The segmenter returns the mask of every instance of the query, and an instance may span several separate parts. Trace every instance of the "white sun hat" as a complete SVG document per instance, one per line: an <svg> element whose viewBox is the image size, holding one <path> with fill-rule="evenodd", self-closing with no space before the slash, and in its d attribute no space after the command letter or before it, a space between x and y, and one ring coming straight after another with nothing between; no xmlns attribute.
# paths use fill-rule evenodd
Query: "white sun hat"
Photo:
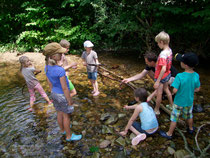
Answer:
<svg viewBox="0 0 210 158"><path fill-rule="evenodd" d="M93 47L94 46L92 42L88 40L84 42L84 47Z"/></svg>

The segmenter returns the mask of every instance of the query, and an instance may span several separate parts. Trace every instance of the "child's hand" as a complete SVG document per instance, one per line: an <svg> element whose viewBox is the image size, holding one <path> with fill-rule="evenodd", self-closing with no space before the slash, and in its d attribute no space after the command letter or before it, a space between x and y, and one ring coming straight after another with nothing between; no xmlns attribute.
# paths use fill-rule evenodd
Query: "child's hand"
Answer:
<svg viewBox="0 0 210 158"><path fill-rule="evenodd" d="M126 131L123 131L119 133L120 135L124 137L125 135L126 137L127 133Z"/></svg>
<svg viewBox="0 0 210 158"><path fill-rule="evenodd" d="M87 63L83 62L83 65L86 66L87 66Z"/></svg>
<svg viewBox="0 0 210 158"><path fill-rule="evenodd" d="M127 105L126 104L123 108L127 110L128 108L129 110L129 106Z"/></svg>
<svg viewBox="0 0 210 158"><path fill-rule="evenodd" d="M153 85L154 89L157 89L159 86L159 82L155 82L154 87Z"/></svg>
<svg viewBox="0 0 210 158"><path fill-rule="evenodd" d="M127 83L131 81L128 79L124 79L120 82L125 83Z"/></svg>
<svg viewBox="0 0 210 158"><path fill-rule="evenodd" d="M71 68L76 69L77 67L77 63L75 62L71 64Z"/></svg>

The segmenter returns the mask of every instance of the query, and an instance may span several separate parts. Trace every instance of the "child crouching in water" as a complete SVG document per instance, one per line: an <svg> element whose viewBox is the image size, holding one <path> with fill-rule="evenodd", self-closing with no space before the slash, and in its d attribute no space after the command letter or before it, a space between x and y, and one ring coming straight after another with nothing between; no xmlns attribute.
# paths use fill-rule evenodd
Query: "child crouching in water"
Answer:
<svg viewBox="0 0 210 158"><path fill-rule="evenodd" d="M21 66L20 70L23 75L27 85L29 91L30 97L30 106L29 110L32 111L32 108L36 99L35 96L35 90L37 90L48 103L48 104L52 104L52 103L49 99L47 95L39 82L36 78L34 73L38 74L39 73L42 71L40 70L35 69L31 62L27 56L21 56L19 59Z"/></svg>
<svg viewBox="0 0 210 158"><path fill-rule="evenodd" d="M134 109L134 112L127 124L124 131L120 132L120 135L125 136L126 136L127 133L129 129L130 130L137 136L132 139L132 145L136 145L142 140L146 139L146 135L147 136L154 134L158 129L158 122L154 110L153 112L153 108L149 106L150 105L146 102L148 95L147 91L143 88L139 88L135 90L134 94L135 100L140 104L138 104L131 106L124 106L125 109ZM138 116L140 117L140 119L141 123L135 121Z"/></svg>

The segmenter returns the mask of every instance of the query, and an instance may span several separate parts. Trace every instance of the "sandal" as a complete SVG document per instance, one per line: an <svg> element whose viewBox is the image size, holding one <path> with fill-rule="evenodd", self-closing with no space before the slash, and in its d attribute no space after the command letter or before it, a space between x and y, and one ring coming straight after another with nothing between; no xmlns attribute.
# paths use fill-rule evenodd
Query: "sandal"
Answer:
<svg viewBox="0 0 210 158"><path fill-rule="evenodd" d="M146 139L146 134L143 133L138 135L132 139L132 145L135 146L136 145L141 141L145 139Z"/></svg>

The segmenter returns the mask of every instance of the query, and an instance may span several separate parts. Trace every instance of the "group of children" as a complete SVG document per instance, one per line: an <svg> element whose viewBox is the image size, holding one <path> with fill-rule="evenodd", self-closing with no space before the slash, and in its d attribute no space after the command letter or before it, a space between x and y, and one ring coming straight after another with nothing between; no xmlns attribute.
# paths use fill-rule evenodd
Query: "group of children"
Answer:
<svg viewBox="0 0 210 158"><path fill-rule="evenodd" d="M171 139L178 120L180 115L187 120L188 124L187 132L191 134L194 132L195 128L193 125L193 117L192 113L194 96L194 92L198 92L200 89L200 84L199 75L194 71L194 67L199 64L198 58L196 54L192 53L180 54L176 54L174 58L181 62L181 66L185 71L177 74L175 78L171 78L172 59L173 57L172 51L169 46L169 42L170 40L169 36L166 32L162 31L155 37L155 41L156 41L160 49L162 50L157 59L157 61L154 53L148 52L144 55L147 66L141 73L127 79L121 81L125 83L139 79L143 77L148 73L153 79L153 74L154 76L154 86L155 91L148 97L146 92L143 88L137 89L134 93L135 100L139 103L136 105L123 107L126 109L135 109L133 114L127 124L124 131L120 132L121 136L125 136L130 129L137 136L132 139L132 144L135 145L148 136L156 132L158 128L158 122L156 116L160 114L159 108L162 100L162 94L164 90L167 95L172 109L170 119L171 121L169 130L166 132L160 130L159 133L164 138ZM154 110L149 106L149 102L156 94L156 105ZM138 115L140 116L141 123L134 122ZM153 69L155 67L155 74L149 72L152 66ZM171 94L169 87L170 83L173 89ZM175 94L174 102L173 103L172 94Z"/></svg>
<svg viewBox="0 0 210 158"><path fill-rule="evenodd" d="M189 127L187 132L191 133L195 130L193 126L192 112L194 93L198 91L200 86L199 76L193 69L198 63L198 57L193 53L188 53L183 55L179 54L174 57L181 62L181 66L185 71L176 75L173 75L172 62L173 55L169 45L170 37L166 32L162 31L154 38L158 45L162 50L158 57L152 52L148 52L144 55L147 66L141 73L127 79L121 81L125 83L139 79L148 74L154 79L154 91L149 97L145 88L139 88L135 90L134 97L138 104L131 106L124 106L125 109L134 109L134 112L123 132L119 132L124 137L130 129L137 136L132 139L132 144L137 145L140 141L145 139L146 137L155 133L158 129L158 122L156 116L160 114L159 108L162 100L162 93L165 92L169 100L172 111L170 120L171 120L170 128L168 132L160 131L160 135L171 140L171 138L180 114L185 119L187 119ZM77 68L77 63L68 64L65 54L69 51L70 43L66 40L61 40L60 44L55 42L48 44L44 49L44 54L46 58L46 62L45 71L50 88L53 104L57 112L57 121L62 133L66 135L66 141L80 140L83 135L77 135L70 132L70 120L69 116L74 110L72 98L77 93L74 86L68 77L70 68ZM19 59L21 66L21 71L26 81L30 95L30 105L32 109L35 99L34 91L38 90L42 96L50 104L52 103L47 96L34 74L36 72L41 72L33 67L28 57L22 55ZM92 95L96 96L100 94L97 81L97 70L99 63L97 53L91 49L94 47L91 41L85 41L84 44L85 51L82 53L83 65L87 67L88 77L93 87ZM156 105L153 111L148 102L156 95ZM170 83L174 88L172 93L176 95L173 103L172 95L169 88ZM135 120L139 116L142 123L135 122Z"/></svg>

